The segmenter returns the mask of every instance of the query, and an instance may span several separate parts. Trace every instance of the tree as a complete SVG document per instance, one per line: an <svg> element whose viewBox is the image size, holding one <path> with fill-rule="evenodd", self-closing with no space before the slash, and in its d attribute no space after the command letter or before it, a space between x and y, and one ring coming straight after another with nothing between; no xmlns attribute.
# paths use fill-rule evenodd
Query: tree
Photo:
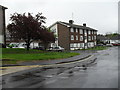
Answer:
<svg viewBox="0 0 120 90"><path fill-rule="evenodd" d="M27 46L27 50L29 50L30 43L34 41L35 40L40 40L44 41L44 39L45 38L49 38L45 35L49 33L51 36L51 33L47 31L45 27L43 25L45 22L46 17L42 16L42 13L39 13L33 17L31 13L28 13L27 16L24 12L23 14L14 13L10 18L11 22L12 23L8 24L7 28L9 32L14 39L23 40L26 42ZM45 40L49 40L47 39L45 39ZM49 41L50 43L50 40Z"/></svg>
<svg viewBox="0 0 120 90"><path fill-rule="evenodd" d="M106 35L105 36L109 38L113 38L112 37L120 35L120 34L116 32L117 33L106 33Z"/></svg>
<svg viewBox="0 0 120 90"><path fill-rule="evenodd" d="M55 37L53 32L49 32L51 31L47 29L45 29L43 33L42 31L42 35L43 35L41 39L44 45L45 51L46 49L48 46L48 45L51 41L54 42L55 41ZM44 37L45 37L45 38L44 39Z"/></svg>

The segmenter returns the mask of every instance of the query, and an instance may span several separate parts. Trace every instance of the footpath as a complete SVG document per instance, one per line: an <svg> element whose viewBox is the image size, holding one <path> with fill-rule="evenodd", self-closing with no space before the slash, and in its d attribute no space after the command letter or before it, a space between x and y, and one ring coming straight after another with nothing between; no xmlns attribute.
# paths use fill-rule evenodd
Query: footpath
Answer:
<svg viewBox="0 0 120 90"><path fill-rule="evenodd" d="M74 51L79 53L81 54L73 57L72 57L64 59L50 60L36 61L26 62L20 63L16 65L6 65L2 67L0 67L0 76L12 73L21 71L30 69L40 67L45 67L58 65L69 64L80 62L81 62L93 59L94 57L95 59L94 54L97 52L91 51Z"/></svg>

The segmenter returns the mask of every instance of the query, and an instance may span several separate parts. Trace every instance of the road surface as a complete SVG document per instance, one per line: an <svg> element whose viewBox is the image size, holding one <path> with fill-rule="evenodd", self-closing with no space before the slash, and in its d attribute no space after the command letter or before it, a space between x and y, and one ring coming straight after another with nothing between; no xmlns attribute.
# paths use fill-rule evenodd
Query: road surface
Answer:
<svg viewBox="0 0 120 90"><path fill-rule="evenodd" d="M96 61L91 64L88 64L84 66L79 63L63 64L63 65L47 67L40 68L40 67L25 71L11 74L3 76L2 79L3 82L1 83L3 86L3 88L118 88L118 47L110 47L109 49L105 50L97 51L97 53L94 53L96 60Z"/></svg>

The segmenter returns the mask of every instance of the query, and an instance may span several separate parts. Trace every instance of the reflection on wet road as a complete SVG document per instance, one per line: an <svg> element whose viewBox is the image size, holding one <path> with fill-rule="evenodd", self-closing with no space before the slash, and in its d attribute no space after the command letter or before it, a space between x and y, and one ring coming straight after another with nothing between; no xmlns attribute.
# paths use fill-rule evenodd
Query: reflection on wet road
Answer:
<svg viewBox="0 0 120 90"><path fill-rule="evenodd" d="M84 66L83 64L79 63L73 63L75 64L56 66L50 67L36 68L30 71L18 73L11 74L9 75L3 76L3 80L2 85L3 83L3 88L15 88L15 87L19 88L23 87L30 88L117 88L118 86L118 48L116 47L112 47L107 50L98 51L98 53L94 53L96 58L97 58L96 62L94 62L91 64L89 64L89 63Z"/></svg>

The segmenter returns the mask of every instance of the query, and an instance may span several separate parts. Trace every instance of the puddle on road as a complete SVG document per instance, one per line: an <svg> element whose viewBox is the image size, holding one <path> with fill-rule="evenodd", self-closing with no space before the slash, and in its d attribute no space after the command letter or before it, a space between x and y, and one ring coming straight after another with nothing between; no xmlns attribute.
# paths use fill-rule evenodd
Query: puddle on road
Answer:
<svg viewBox="0 0 120 90"><path fill-rule="evenodd" d="M29 82L30 79L31 81L29 85L40 83L44 82L45 81L50 79L51 78L59 77L59 78L63 79L67 78L72 77L77 74L75 74L75 73L87 70L87 66L89 66L90 61L89 63L85 63L87 64L82 66L82 64L79 65L77 64L73 66L69 66L65 67L67 66L63 66L59 67L61 66L57 67L58 66L52 67L46 67L40 68L35 71L30 72L19 75L15 75L11 77L11 79L6 83L18 81L23 81L21 80ZM95 60L91 60L91 63L95 62Z"/></svg>
<svg viewBox="0 0 120 90"><path fill-rule="evenodd" d="M30 71L29 73L27 73L20 75L12 76L13 80L12 78L12 81L19 81L27 78L38 77L42 77L40 75L36 75L31 73Z"/></svg>

